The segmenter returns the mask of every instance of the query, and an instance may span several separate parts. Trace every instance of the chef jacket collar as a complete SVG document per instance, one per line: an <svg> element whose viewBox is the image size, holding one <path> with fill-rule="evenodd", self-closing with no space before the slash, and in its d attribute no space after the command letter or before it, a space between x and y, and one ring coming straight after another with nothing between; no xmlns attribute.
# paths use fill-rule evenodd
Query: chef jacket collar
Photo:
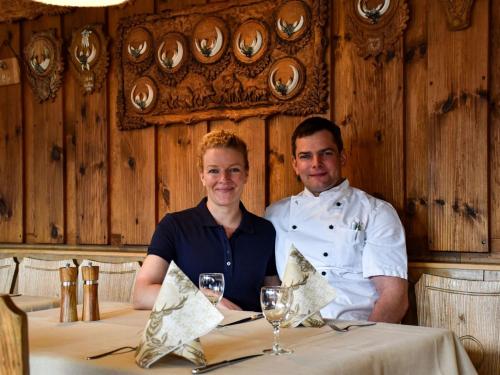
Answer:
<svg viewBox="0 0 500 375"><path fill-rule="evenodd" d="M317 198L332 198L336 197L336 199L340 199L346 195L347 195L350 186L349 182L346 177L340 184L333 187L325 191L321 192ZM315 195L306 188L304 188L303 192L300 193L299 196L308 197L315 197Z"/></svg>

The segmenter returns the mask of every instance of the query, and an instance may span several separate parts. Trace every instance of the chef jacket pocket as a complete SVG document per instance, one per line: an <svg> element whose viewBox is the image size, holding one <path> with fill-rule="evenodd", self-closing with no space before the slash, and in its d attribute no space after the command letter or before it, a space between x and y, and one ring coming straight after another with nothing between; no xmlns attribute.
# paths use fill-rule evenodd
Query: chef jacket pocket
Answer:
<svg viewBox="0 0 500 375"><path fill-rule="evenodd" d="M331 241L333 249L333 253L330 259L330 263L332 267L341 269L346 271L357 272L355 273L362 272L362 256L365 239L365 231L339 227L331 235Z"/></svg>

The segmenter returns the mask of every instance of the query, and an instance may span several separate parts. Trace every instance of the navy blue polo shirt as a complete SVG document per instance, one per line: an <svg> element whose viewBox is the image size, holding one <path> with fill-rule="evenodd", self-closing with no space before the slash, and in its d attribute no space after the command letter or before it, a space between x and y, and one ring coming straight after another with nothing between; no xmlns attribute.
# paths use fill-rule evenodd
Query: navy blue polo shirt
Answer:
<svg viewBox="0 0 500 375"><path fill-rule="evenodd" d="M239 306L244 310L257 311L261 310L259 298L260 289L263 285L265 276L273 276L277 275L274 250L275 244L275 231L273 226L270 222L247 211L241 202L242 220L239 226L228 240L223 227L217 223L207 208L207 198L204 198L198 206L182 211L166 215L157 226L147 253L162 257L168 262L174 261L197 287L200 273L213 272L223 273L225 278L225 286L224 297Z"/></svg>

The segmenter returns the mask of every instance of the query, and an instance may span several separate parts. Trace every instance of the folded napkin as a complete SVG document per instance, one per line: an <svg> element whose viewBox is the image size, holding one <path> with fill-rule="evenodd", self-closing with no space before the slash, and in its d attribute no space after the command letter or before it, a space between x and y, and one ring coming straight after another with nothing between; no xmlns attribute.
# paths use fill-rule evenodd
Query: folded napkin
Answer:
<svg viewBox="0 0 500 375"><path fill-rule="evenodd" d="M292 288L293 300L289 317L282 327L295 327L301 324L305 326L320 327L325 324L318 311L329 304L335 297L335 290L324 277L320 275L310 262L292 245L287 261L283 278L282 285Z"/></svg>
<svg viewBox="0 0 500 375"><path fill-rule="evenodd" d="M172 260L170 264L142 337L141 342L137 349L135 359L138 366L146 368L167 354L172 353L183 357L198 365L206 365L206 359L199 338L212 330L224 317L210 302L178 267Z"/></svg>

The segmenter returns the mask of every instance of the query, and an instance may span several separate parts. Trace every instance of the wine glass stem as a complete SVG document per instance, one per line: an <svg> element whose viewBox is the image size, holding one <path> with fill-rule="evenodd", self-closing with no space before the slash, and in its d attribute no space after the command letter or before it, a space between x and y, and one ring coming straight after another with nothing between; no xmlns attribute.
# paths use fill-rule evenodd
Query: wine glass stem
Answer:
<svg viewBox="0 0 500 375"><path fill-rule="evenodd" d="M274 341L273 346L273 350L274 352L278 352L280 350L280 346L279 342L280 338L280 324L275 324L277 325L273 325Z"/></svg>

